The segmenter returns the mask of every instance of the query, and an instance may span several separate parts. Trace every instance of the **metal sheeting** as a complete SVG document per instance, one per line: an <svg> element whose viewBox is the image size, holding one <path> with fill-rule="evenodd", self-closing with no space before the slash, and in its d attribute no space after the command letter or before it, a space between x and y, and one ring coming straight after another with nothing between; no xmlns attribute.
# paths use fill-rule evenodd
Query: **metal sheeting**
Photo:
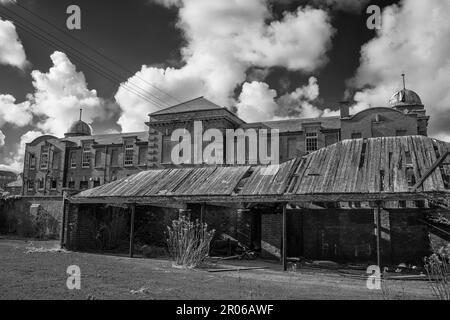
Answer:
<svg viewBox="0 0 450 320"><path fill-rule="evenodd" d="M449 144L422 136L404 136L402 137L382 137L378 138L346 140L322 149L302 159L295 171L293 179L287 190L288 193L297 194L342 193L408 192L410 187L430 168L445 151L450 150ZM418 191L445 191L442 172L439 167L430 174ZM445 173L450 173L450 166L445 164L442 167Z"/></svg>
<svg viewBox="0 0 450 320"><path fill-rule="evenodd" d="M238 184L250 168L249 166L242 166L238 167L214 167L165 169L144 171L120 180L92 189L84 191L75 196L83 198L108 197L145 197L167 195L185 196L194 195L231 195Z"/></svg>
<svg viewBox="0 0 450 320"><path fill-rule="evenodd" d="M282 196L322 194L351 194L402 193L410 191L410 187L423 176L426 171L433 166L441 155L450 150L450 144L421 136L406 136L402 137L386 137L363 139L345 140L317 151L302 158L292 160L279 165L250 167L251 166L182 168L144 171L129 177L92 189L84 191L73 198L119 197L121 198L132 197L175 196ZM444 181L450 173L450 165L447 159L423 181L416 192L449 191Z"/></svg>

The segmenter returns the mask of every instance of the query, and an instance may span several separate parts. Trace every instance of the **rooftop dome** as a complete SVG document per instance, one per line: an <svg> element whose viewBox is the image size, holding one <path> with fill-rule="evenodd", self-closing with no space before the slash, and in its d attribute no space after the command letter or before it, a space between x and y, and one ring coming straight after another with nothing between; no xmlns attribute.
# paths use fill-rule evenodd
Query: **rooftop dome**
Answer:
<svg viewBox="0 0 450 320"><path fill-rule="evenodd" d="M421 106L423 105L421 100L418 94L411 90L407 89L402 89L394 94L389 101L389 103L391 107L412 106Z"/></svg>
<svg viewBox="0 0 450 320"><path fill-rule="evenodd" d="M91 134L91 129L89 125L85 122L81 120L82 111L80 108L80 118L79 120L74 122L70 127L67 133L65 133L65 137L80 136L90 136Z"/></svg>

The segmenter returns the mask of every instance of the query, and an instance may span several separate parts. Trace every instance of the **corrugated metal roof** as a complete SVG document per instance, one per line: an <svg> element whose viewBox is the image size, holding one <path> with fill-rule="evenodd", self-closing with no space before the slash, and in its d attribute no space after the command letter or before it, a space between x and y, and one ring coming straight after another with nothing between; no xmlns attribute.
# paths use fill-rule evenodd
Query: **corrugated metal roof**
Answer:
<svg viewBox="0 0 450 320"><path fill-rule="evenodd" d="M302 158L292 160L276 166L261 166L209 167L151 170L140 173L78 194L73 198L119 197L123 198L130 197L175 196L181 197L210 196L212 202L214 196L278 196L312 195L349 194L357 194L402 193L409 192L411 186L421 178L445 152L450 151L450 144L423 136L404 137L386 137L363 139L345 140L312 153ZM417 191L424 192L449 191L446 187L445 176L450 174L449 160L444 162L426 178Z"/></svg>

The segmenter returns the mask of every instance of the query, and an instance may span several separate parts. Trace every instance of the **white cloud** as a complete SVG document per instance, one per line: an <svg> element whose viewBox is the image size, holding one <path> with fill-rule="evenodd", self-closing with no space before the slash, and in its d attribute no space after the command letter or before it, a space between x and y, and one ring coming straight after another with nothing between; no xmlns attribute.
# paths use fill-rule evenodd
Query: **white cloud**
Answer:
<svg viewBox="0 0 450 320"><path fill-rule="evenodd" d="M35 70L31 73L35 90L33 94L28 97L31 103L31 109L34 114L40 117L41 120L37 123L37 127L46 133L52 134L61 137L67 130L72 122L74 122L79 116L79 109L83 107L83 120L89 123L94 119L104 117L103 100L98 97L96 90L89 90L83 73L76 70L76 68L64 53L55 51L50 57L54 65L45 73Z"/></svg>
<svg viewBox="0 0 450 320"><path fill-rule="evenodd" d="M266 83L260 82L245 83L238 100L237 109L238 116L248 122L253 122L266 121L280 119L285 119L294 117L299 118L307 118L338 115L338 112L328 109L322 110L315 105L317 99L319 95L319 86L316 77L310 77L308 83L290 93L285 94L277 98L277 92L269 87Z"/></svg>
<svg viewBox="0 0 450 320"><path fill-rule="evenodd" d="M278 107L274 100L277 94L277 92L269 87L266 83L254 81L250 83L246 82L242 87L242 91L239 97L239 101L237 105L238 110L237 115L247 122L253 122L266 121L274 118L275 112Z"/></svg>
<svg viewBox="0 0 450 320"><path fill-rule="evenodd" d="M5 21L0 18L0 64L9 65L22 69L27 65L26 55L23 47L21 42L18 37L15 27L13 23L9 21Z"/></svg>
<svg viewBox="0 0 450 320"><path fill-rule="evenodd" d="M274 20L268 2L264 0L228 1L197 0L169 1L158 0L154 2L170 6L179 6L179 19L177 26L182 29L187 43L181 50L184 66L178 69L169 68L165 70L144 66L138 76L147 80L151 80L153 84L174 94L181 100L189 99L202 95L226 107L234 104L234 93L236 88L246 80L246 70L252 67L267 68L277 66L284 67L292 71L310 72L322 66L327 60L325 55L334 31L329 22L329 17L325 11L308 7L300 7L295 12L285 13L280 20ZM134 97L121 87L116 96L116 100L121 107L123 113L119 121L125 131L142 128L142 115L157 109L154 105ZM130 81L138 80L135 75ZM183 88L187 85L191 92Z"/></svg>
<svg viewBox="0 0 450 320"><path fill-rule="evenodd" d="M30 111L30 103L27 101L21 103L15 104L16 100L13 96L9 95L0 94L0 128L6 123L10 123L20 127L22 127L30 123L32 119L32 115Z"/></svg>
<svg viewBox="0 0 450 320"><path fill-rule="evenodd" d="M430 117L429 134L442 137L450 134L450 92L448 88L450 77L450 21L448 14L450 10L450 2L443 0L430 1L414 0L403 0L400 6L393 5L384 9L382 17L382 28L374 39L365 44L361 50L361 63L351 84L357 88L369 87L355 94L358 109L374 106L386 106L391 95L402 87L400 74L405 71L407 88L414 90L420 95Z"/></svg>
<svg viewBox="0 0 450 320"><path fill-rule="evenodd" d="M19 144L17 146L17 150L15 154L9 158L7 158L4 160L6 164L0 164L0 170L9 170L17 172L22 172L23 168L23 165L26 143L32 142L35 139L43 134L42 132L33 130L28 132L21 136Z"/></svg>
<svg viewBox="0 0 450 320"><path fill-rule="evenodd" d="M0 131L0 147L4 146L5 142L5 136L1 130Z"/></svg>

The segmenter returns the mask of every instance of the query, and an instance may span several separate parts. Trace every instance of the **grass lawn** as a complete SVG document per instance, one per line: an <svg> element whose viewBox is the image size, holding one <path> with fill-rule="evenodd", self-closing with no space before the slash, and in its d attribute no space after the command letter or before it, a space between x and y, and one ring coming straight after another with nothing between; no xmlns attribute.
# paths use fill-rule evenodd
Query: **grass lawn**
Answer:
<svg viewBox="0 0 450 320"><path fill-rule="evenodd" d="M364 272L358 272L352 276L343 274L336 271L303 269L292 272L282 272L278 263L259 261L228 261L229 265L267 266L269 269L248 271L211 273L204 270L186 270L174 268L169 260L145 259L75 252L38 252L26 253L29 247L39 247L51 248L57 245L57 241L32 241L0 239L0 299L182 299L357 299L382 299L387 297L380 291L367 290ZM429 299L433 297L426 281L392 281L389 285L391 293L388 298L407 299ZM81 290L69 290L66 286L67 275L66 270L69 265L78 265L81 270Z"/></svg>

